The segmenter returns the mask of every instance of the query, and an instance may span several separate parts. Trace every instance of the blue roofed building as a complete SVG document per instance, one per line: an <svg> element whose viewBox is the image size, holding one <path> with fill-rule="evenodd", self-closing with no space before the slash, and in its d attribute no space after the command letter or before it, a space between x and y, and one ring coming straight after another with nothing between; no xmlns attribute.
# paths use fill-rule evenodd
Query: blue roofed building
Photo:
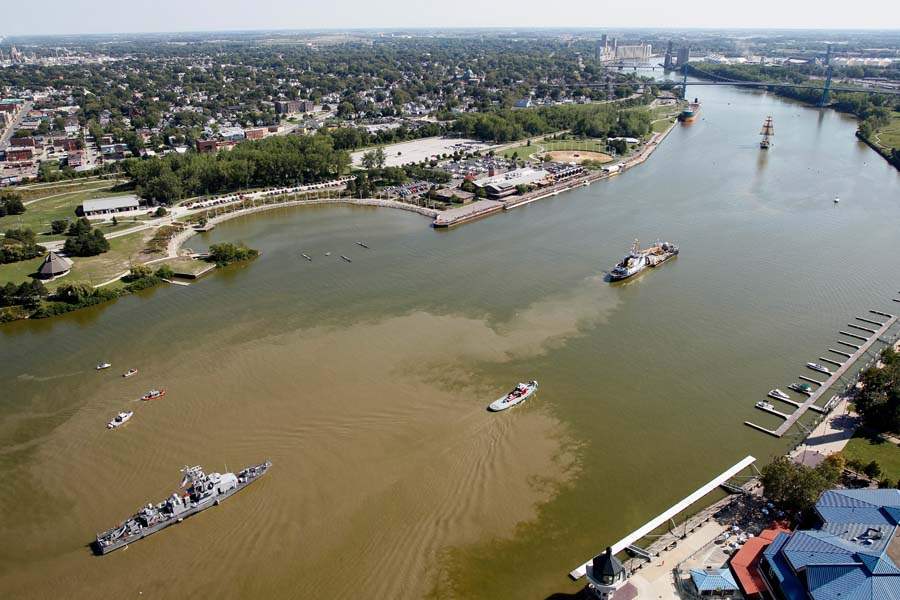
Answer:
<svg viewBox="0 0 900 600"><path fill-rule="evenodd" d="M693 569L690 571L691 579L696 589L697 594L701 596L708 596L730 598L736 595L739 591L738 585L731 572L728 568L709 568L705 569Z"/></svg>
<svg viewBox="0 0 900 600"><path fill-rule="evenodd" d="M782 600L900 600L900 532L900 489L864 489L860 490L831 490L823 493L815 507L820 523L818 528L779 534L763 553L760 571L771 595Z"/></svg>

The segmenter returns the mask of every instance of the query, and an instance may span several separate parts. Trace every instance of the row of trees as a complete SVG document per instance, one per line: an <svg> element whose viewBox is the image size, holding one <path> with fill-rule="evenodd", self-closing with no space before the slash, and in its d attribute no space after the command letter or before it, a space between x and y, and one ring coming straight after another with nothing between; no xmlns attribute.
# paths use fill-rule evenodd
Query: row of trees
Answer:
<svg viewBox="0 0 900 600"><path fill-rule="evenodd" d="M41 255L47 249L35 243L35 234L33 230L25 228L20 229L7 229L1 244L0 242L0 263L4 264L22 261L31 259Z"/></svg>
<svg viewBox="0 0 900 600"><path fill-rule="evenodd" d="M217 266L225 266L232 263L247 261L260 255L258 251L248 247L242 243L235 244L231 243L212 244L209 249L209 261L216 263Z"/></svg>
<svg viewBox="0 0 900 600"><path fill-rule="evenodd" d="M642 137L651 130L651 116L647 110L638 108L625 108L611 104L588 104L553 106L522 110L505 109L482 113L460 115L452 128L459 134L481 140L500 142L514 141L526 137L567 129L576 135L595 138L614 137Z"/></svg>
<svg viewBox="0 0 900 600"><path fill-rule="evenodd" d="M861 416L865 425L873 431L882 432L900 432L900 354L888 346L881 354L882 368L873 367L863 372L861 378L862 388L854 400L857 411Z"/></svg>
<svg viewBox="0 0 900 600"><path fill-rule="evenodd" d="M16 192L7 190L0 190L0 217L11 215L19 215L24 213L26 209L20 197Z"/></svg>
<svg viewBox="0 0 900 600"><path fill-rule="evenodd" d="M781 508L789 512L802 513L812 508L819 497L823 492L835 486L841 477L846 463L840 453L829 456L815 468L796 463L784 455L763 467L761 480L764 487L765 496Z"/></svg>
<svg viewBox="0 0 900 600"><path fill-rule="evenodd" d="M39 305L41 299L48 297L48 292L44 285L38 280L35 279L27 282L23 282L18 285L8 281L4 286L0 286L0 307L21 305L31 309Z"/></svg>
<svg viewBox="0 0 900 600"><path fill-rule="evenodd" d="M263 140L242 142L229 152L205 154L170 154L161 158L125 161L124 168L134 183L137 194L153 201L170 204L187 197L228 192L247 188L307 184L334 178L350 166L348 153L335 149L331 136L318 134L310 136L271 137Z"/></svg>
<svg viewBox="0 0 900 600"><path fill-rule="evenodd" d="M70 223L66 232L67 237L63 249L68 256L94 256L108 251L110 246L101 230L93 228L89 220L85 218L81 218ZM53 222L51 227L54 232L61 233L58 222Z"/></svg>

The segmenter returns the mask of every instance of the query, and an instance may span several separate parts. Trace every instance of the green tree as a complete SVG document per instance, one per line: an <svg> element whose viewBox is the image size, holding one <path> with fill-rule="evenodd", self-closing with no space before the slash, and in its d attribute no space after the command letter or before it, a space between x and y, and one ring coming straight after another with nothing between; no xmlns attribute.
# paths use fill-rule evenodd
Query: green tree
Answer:
<svg viewBox="0 0 900 600"><path fill-rule="evenodd" d="M66 230L68 226L68 222L65 220L53 220L51 223L51 232L58 235L63 234Z"/></svg>
<svg viewBox="0 0 900 600"><path fill-rule="evenodd" d="M880 466L877 461L873 460L864 467L863 473L872 479L877 479L881 475L882 471Z"/></svg>

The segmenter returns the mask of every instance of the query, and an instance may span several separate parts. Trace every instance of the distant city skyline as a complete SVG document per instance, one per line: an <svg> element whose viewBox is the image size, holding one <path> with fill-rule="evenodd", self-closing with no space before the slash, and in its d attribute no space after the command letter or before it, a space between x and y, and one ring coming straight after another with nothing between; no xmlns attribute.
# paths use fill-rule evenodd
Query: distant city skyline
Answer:
<svg viewBox="0 0 900 600"><path fill-rule="evenodd" d="M469 0L441 3L405 0L377 3L361 0L336 0L329 3L291 2L284 0L261 0L251 3L235 0L160 1L149 3L136 3L132 10L123 10L123 3L104 0L81 3L68 0L48 0L38 3L21 3L9 12L0 27L0 36L59 34L122 33L286 29L435 28L498 27L531 28L535 27L574 28L758 28L781 29L900 29L900 10L894 0L863 0L837 10L823 3L804 0L793 2L759 0L737 11L734 4L711 0L695 0L688 4L668 1L650 0L639 3L622 3L598 0L571 0L559 6L536 0L496 0L492 2Z"/></svg>

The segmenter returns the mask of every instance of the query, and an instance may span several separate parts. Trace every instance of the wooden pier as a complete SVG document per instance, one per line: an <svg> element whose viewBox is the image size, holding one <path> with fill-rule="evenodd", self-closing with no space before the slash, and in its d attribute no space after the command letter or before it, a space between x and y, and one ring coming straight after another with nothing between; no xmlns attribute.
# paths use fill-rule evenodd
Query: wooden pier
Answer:
<svg viewBox="0 0 900 600"><path fill-rule="evenodd" d="M861 339L865 341L845 362L841 363L820 357L821 360L840 366L826 381L819 381L803 376L799 377L804 380L819 385L818 389L813 393L790 415L785 417L785 422L774 431L745 420L746 425L780 438L810 409L822 413L827 412L834 404L834 397L823 407L816 405L816 401L844 376L847 371L868 351L871 346L881 338L883 334L895 324L899 317L892 315L886 315L888 319L883 323L879 323L880 327L876 330L871 330L850 324L849 327L871 332L871 337L865 338L844 332L842 334ZM768 410L780 416L784 413L772 410Z"/></svg>
<svg viewBox="0 0 900 600"><path fill-rule="evenodd" d="M844 331L839 331L840 334L857 339L864 342L868 340L868 338L859 335Z"/></svg>

